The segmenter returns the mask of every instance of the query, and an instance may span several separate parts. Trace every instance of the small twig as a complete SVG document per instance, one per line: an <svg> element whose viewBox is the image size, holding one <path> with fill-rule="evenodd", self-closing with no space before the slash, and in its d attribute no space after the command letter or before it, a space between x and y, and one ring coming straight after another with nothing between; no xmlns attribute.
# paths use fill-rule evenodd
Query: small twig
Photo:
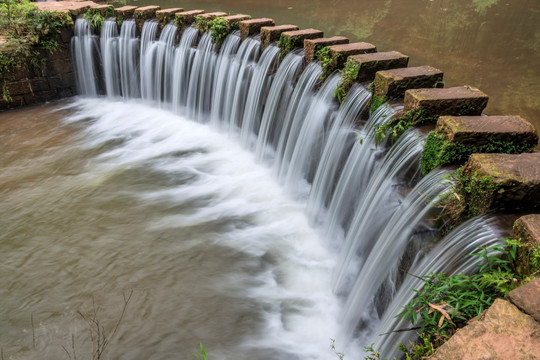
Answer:
<svg viewBox="0 0 540 360"><path fill-rule="evenodd" d="M420 276L413 274L406 270L402 268L400 268L400 270L408 275L412 276L419 279L423 281L425 281L425 279Z"/></svg>
<svg viewBox="0 0 540 360"><path fill-rule="evenodd" d="M33 313L31 313L31 318L32 334L32 340L33 348L35 348L35 330L33 317Z"/></svg>
<svg viewBox="0 0 540 360"><path fill-rule="evenodd" d="M389 335L387 334L396 333L409 331L421 329L421 327L415 327L413 328L409 328L393 330L392 331L380 334L378 335L380 336Z"/></svg>

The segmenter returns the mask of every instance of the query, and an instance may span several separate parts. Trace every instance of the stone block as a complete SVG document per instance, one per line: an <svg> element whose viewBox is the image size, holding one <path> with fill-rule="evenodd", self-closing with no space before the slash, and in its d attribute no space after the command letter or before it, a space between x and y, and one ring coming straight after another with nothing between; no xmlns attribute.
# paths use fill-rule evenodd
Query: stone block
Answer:
<svg viewBox="0 0 540 360"><path fill-rule="evenodd" d="M46 65L48 75L49 74L57 74L64 73L73 72L73 68L71 60L69 58L67 59L60 59L48 61Z"/></svg>
<svg viewBox="0 0 540 360"><path fill-rule="evenodd" d="M535 278L528 283L517 288L509 292L508 296L508 300L509 300L522 311L531 316L538 322L540 322L540 278Z"/></svg>
<svg viewBox="0 0 540 360"><path fill-rule="evenodd" d="M434 168L439 166L464 164L472 153L509 153L513 154L531 151L537 146L538 138L534 126L527 121L518 116L468 116L464 117L442 116L438 118L436 130L428 135L421 158L422 173L426 174Z"/></svg>
<svg viewBox="0 0 540 360"><path fill-rule="evenodd" d="M47 77L47 81L49 86L51 90L57 90L65 88L71 88L75 87L75 79L74 74L75 73L72 72L68 73L60 74L56 75Z"/></svg>
<svg viewBox="0 0 540 360"><path fill-rule="evenodd" d="M223 17L227 16L227 13L223 12L209 12L211 13L206 13L199 15L198 14L195 18L195 23L194 27L202 33L208 32L209 28L209 22L217 17Z"/></svg>
<svg viewBox="0 0 540 360"><path fill-rule="evenodd" d="M204 10L192 10L188 11L178 12L175 15L175 21L179 30L179 31L183 31L184 29L190 25L195 22L195 17L199 15L204 14Z"/></svg>
<svg viewBox="0 0 540 360"><path fill-rule="evenodd" d="M344 44L330 46L330 55L332 58L332 67L337 69L343 67L346 61L348 56L368 53L372 53L377 51L376 46L372 44L364 42L358 42L354 43Z"/></svg>
<svg viewBox="0 0 540 360"><path fill-rule="evenodd" d="M114 9L114 14L116 17L120 17L123 19L131 18L135 16L134 15L135 10L139 7L135 6L122 6L124 7L119 7Z"/></svg>
<svg viewBox="0 0 540 360"><path fill-rule="evenodd" d="M251 17L250 15L242 14L234 14L236 15L231 15L225 16L225 19L231 24L238 24L242 21L245 21L251 19ZM238 25L237 25L238 27L240 26Z"/></svg>
<svg viewBox="0 0 540 360"><path fill-rule="evenodd" d="M520 239L524 246L517 248L517 259L515 271L523 278L530 276L535 270L531 268L530 259L534 248L538 248L540 245L540 214L530 214L518 218L514 223L511 239Z"/></svg>
<svg viewBox="0 0 540 360"><path fill-rule="evenodd" d="M478 89L468 86L460 86L462 87L442 88L412 89L405 91L404 102L404 112L412 111L416 112L415 118L413 122L420 122L416 118L421 116L423 119L422 123L435 122L438 116L447 115L457 116L476 115L480 115L487 104L489 97Z"/></svg>
<svg viewBox="0 0 540 360"><path fill-rule="evenodd" d="M260 28L260 33L261 45L262 51L271 43L279 40L281 35L283 32L292 31L298 30L298 27L294 25L280 25L276 26L264 26Z"/></svg>
<svg viewBox="0 0 540 360"><path fill-rule="evenodd" d="M373 80L377 71L386 70L397 68L403 68L408 66L409 57L397 51L391 51L389 52L376 52L349 56L347 61L352 61L359 65L357 80L361 82L364 81Z"/></svg>
<svg viewBox="0 0 540 360"><path fill-rule="evenodd" d="M32 90L30 91L36 93L39 92L46 91L50 90L50 87L46 78L34 78L29 80L29 88Z"/></svg>
<svg viewBox="0 0 540 360"><path fill-rule="evenodd" d="M1 95L0 98L0 109L9 109L17 107L24 106L25 104L23 95L18 95L20 96L11 96L11 98L6 101Z"/></svg>
<svg viewBox="0 0 540 360"><path fill-rule="evenodd" d="M275 24L273 19L267 18L257 18L259 19L244 20L239 22L239 29L241 34L242 40L260 31L261 27L266 26L274 26Z"/></svg>
<svg viewBox="0 0 540 360"><path fill-rule="evenodd" d="M30 92L30 84L29 80L25 79L23 80L18 80L20 81L6 83L6 86L9 92L9 95L12 97L20 95L24 95Z"/></svg>
<svg viewBox="0 0 540 360"><path fill-rule="evenodd" d="M168 23L171 21L175 20L175 14L184 10L183 8L169 8L167 9L157 10L156 12L156 16L160 25L161 29L162 28Z"/></svg>
<svg viewBox="0 0 540 360"><path fill-rule="evenodd" d="M519 359L536 359L540 353L540 343L538 335L540 331L540 324L528 315L522 313L518 308L507 301L501 299L497 299L480 319L459 330L431 356L429 360L472 360L485 359L496 360Z"/></svg>
<svg viewBox="0 0 540 360"><path fill-rule="evenodd" d="M217 17L223 17L227 16L227 13L223 12L212 12L208 13L204 13L199 16L204 19L209 21Z"/></svg>
<svg viewBox="0 0 540 360"><path fill-rule="evenodd" d="M102 4L95 4L97 5L92 5L91 8L92 9L99 11L100 15L107 18L108 17L110 17L114 15L114 8L112 5Z"/></svg>
<svg viewBox="0 0 540 360"><path fill-rule="evenodd" d="M281 56L283 57L293 49L303 47L304 39L314 39L323 37L323 32L319 30L310 28L308 29L289 31L283 32L280 37Z"/></svg>
<svg viewBox="0 0 540 360"><path fill-rule="evenodd" d="M24 97L25 104L29 105L30 104L40 103L52 100L57 98L57 92L52 90L47 90L49 91L45 91L30 93L25 94Z"/></svg>
<svg viewBox="0 0 540 360"><path fill-rule="evenodd" d="M467 163L462 169L462 174L466 179L466 186L462 186L460 190L462 200L466 205L467 216L474 216L485 213L490 210L496 209L528 210L540 207L540 165L540 152L519 154L472 154Z"/></svg>
<svg viewBox="0 0 540 360"><path fill-rule="evenodd" d="M70 14L75 18L83 14L92 7L97 6L96 2L90 1L48 1L46 2L36 2L36 6L41 10L52 11L66 12Z"/></svg>
<svg viewBox="0 0 540 360"><path fill-rule="evenodd" d="M143 23L147 20L154 19L156 16L156 12L162 8L159 6L146 6L144 7L140 7L136 9L135 8L134 14L135 20L140 33L141 29L142 31Z"/></svg>
<svg viewBox="0 0 540 360"><path fill-rule="evenodd" d="M380 98L395 99L403 96L406 90L410 89L442 87L443 72L435 68L428 66L418 66L420 67L403 68L384 70L377 72L373 84L374 94Z"/></svg>
<svg viewBox="0 0 540 360"><path fill-rule="evenodd" d="M349 44L349 39L345 37L339 36L335 36L330 38L305 39L304 42L305 58L306 64L310 63L314 58L316 52L320 49L324 47L329 46L343 44Z"/></svg>

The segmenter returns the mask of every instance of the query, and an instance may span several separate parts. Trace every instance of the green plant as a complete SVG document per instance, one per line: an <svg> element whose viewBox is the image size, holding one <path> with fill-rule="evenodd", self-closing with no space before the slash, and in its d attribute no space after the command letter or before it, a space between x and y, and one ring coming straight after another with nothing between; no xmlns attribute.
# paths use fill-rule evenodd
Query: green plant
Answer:
<svg viewBox="0 0 540 360"><path fill-rule="evenodd" d="M297 36L285 36L282 33L278 42L278 46L281 50L281 59L283 59L292 49L301 45L300 43L301 37Z"/></svg>
<svg viewBox="0 0 540 360"><path fill-rule="evenodd" d="M348 92L358 77L358 73L360 68L360 64L356 63L353 59L348 59L345 65L344 69L341 70L342 78L338 85L337 89L334 93L334 95L341 104L343 102Z"/></svg>
<svg viewBox="0 0 540 360"><path fill-rule="evenodd" d="M391 120L381 125L375 127L375 138L376 144L379 144L387 138L393 141L397 140L407 129L414 125L419 125L424 123L429 120L429 119L424 116L425 112L422 108L417 109L412 109L403 113L402 116L392 118Z"/></svg>
<svg viewBox="0 0 540 360"><path fill-rule="evenodd" d="M213 19L208 23L208 30L209 28L212 43L216 43L221 44L224 40L227 35L233 30L233 26L231 24L226 18L222 17L217 17Z"/></svg>
<svg viewBox="0 0 540 360"><path fill-rule="evenodd" d="M91 26L94 31L99 32L105 20L105 17L101 15L99 9L92 9L92 8L87 10L87 11L83 16L83 18L89 21Z"/></svg>
<svg viewBox="0 0 540 360"><path fill-rule="evenodd" d="M203 342L199 343L201 353L200 355L195 353L193 355L199 360L207 360L207 356L202 343Z"/></svg>
<svg viewBox="0 0 540 360"><path fill-rule="evenodd" d="M372 101L370 109L371 113L375 112L381 105L385 103L388 99L386 96L381 97L373 93L372 96Z"/></svg>
<svg viewBox="0 0 540 360"><path fill-rule="evenodd" d="M201 33L206 33L209 29L209 22L207 18L203 16L199 15L198 14L195 18L195 22L194 27Z"/></svg>

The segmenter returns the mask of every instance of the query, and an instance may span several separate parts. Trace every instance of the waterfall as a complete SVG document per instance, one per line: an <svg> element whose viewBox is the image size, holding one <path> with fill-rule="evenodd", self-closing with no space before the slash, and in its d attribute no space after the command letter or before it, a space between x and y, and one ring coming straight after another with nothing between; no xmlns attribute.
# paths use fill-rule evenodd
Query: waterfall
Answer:
<svg viewBox="0 0 540 360"><path fill-rule="evenodd" d="M445 172L436 170L419 180L418 163L423 147L423 137L415 130L408 131L391 146L375 144L374 129L391 118L399 108L385 104L369 115L366 110L371 96L366 88L356 83L340 106L333 97L341 77L338 72L322 80L322 66L316 61L305 66L302 52L291 52L283 60L279 59L279 48L271 44L261 53L260 38L254 37L242 40L237 32L230 33L221 44L214 44L209 33L201 35L192 27L186 28L179 37L175 24L166 24L157 40L158 22L145 21L139 42L135 35L134 20L124 20L119 35L114 20L107 20L101 32L101 52L97 47L97 40L86 21L78 18L72 43L79 93L94 98L99 92L96 53L101 53L104 88L108 97L121 97L127 102L140 100L220 131L249 150L260 165L268 167L290 197L303 206L309 223L322 235L324 245L336 258L329 290L342 304L341 314L335 317L341 327L340 340L355 343L356 339L364 346L372 339L386 357L393 352L392 346L408 337L404 334L379 339L377 335L403 325L393 318L410 299L419 284L414 278L402 275L405 270L423 275L433 271L470 271L474 266L466 256L476 245L493 243L496 238L488 220L477 219L465 224L438 242L438 230L429 219L441 213L437 200L452 185L444 178ZM408 263L411 248L419 249L419 255Z"/></svg>

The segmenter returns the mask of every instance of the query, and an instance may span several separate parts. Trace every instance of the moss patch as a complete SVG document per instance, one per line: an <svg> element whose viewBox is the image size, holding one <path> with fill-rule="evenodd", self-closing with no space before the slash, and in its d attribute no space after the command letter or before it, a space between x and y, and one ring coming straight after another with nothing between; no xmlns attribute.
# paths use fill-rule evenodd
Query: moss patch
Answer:
<svg viewBox="0 0 540 360"><path fill-rule="evenodd" d="M281 50L280 56L282 60L290 51L296 47L300 47L303 45L302 42L302 38L299 36L284 36L282 33L278 42L278 46Z"/></svg>
<svg viewBox="0 0 540 360"><path fill-rule="evenodd" d="M343 102L348 92L358 77L358 73L361 65L355 62L350 59L348 59L343 70L341 70L342 78L339 83L334 95L341 104Z"/></svg>
<svg viewBox="0 0 540 360"><path fill-rule="evenodd" d="M449 142L444 134L431 131L428 135L421 158L421 169L424 176L435 167L454 164L462 164L466 162L471 154L476 153L498 153L517 154L529 151L535 147L535 144L525 142L515 143L511 141L501 141L494 139L489 139L488 143L483 145L465 144L453 142Z"/></svg>
<svg viewBox="0 0 540 360"><path fill-rule="evenodd" d="M376 127L375 132L375 136L376 144L380 144L386 139L393 141L397 140L404 132L412 126L424 124L433 121L433 118L425 115L426 113L423 108L415 108L405 112L400 116L392 118L390 121Z"/></svg>

